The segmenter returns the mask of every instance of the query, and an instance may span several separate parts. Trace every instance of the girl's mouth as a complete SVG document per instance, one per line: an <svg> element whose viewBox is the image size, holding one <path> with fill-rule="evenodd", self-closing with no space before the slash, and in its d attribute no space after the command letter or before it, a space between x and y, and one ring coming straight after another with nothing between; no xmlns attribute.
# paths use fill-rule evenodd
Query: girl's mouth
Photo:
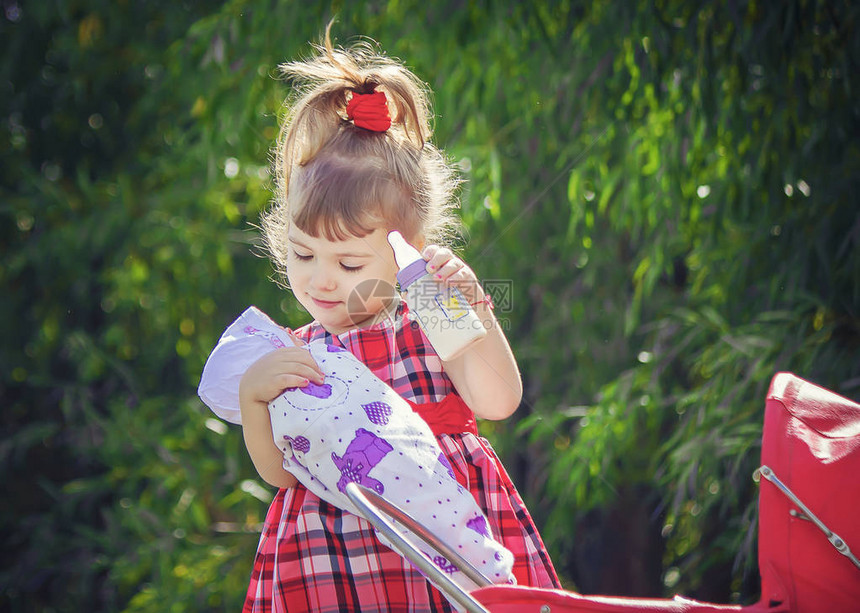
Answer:
<svg viewBox="0 0 860 613"><path fill-rule="evenodd" d="M338 301L330 301L322 300L312 297L311 297L314 304L318 307L325 309L330 309L336 306L341 303Z"/></svg>

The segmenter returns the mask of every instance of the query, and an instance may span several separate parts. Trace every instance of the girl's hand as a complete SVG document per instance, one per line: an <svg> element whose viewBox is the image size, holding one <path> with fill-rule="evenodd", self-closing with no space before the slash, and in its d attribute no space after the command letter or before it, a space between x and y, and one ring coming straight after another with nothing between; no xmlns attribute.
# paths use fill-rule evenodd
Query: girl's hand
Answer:
<svg viewBox="0 0 860 613"><path fill-rule="evenodd" d="M266 405L289 387L305 387L309 381L322 382L324 377L308 351L298 346L275 350L263 356L251 365L240 380L239 389L239 399L245 445L257 471L264 481L276 487L283 488L295 487L297 479L283 468L283 453L274 443L269 413L265 409Z"/></svg>
<svg viewBox="0 0 860 613"><path fill-rule="evenodd" d="M436 245L429 245L422 251L422 256L427 262L426 269L438 282L456 287L471 304L484 299L484 292L473 270L462 260L452 253L450 249Z"/></svg>
<svg viewBox="0 0 860 613"><path fill-rule="evenodd" d="M480 418L497 420L507 418L516 410L522 399L522 388L521 377L514 357L501 326L496 325L491 305L478 306L485 298L485 293L472 269L448 249L434 244L424 248L422 255L427 261L426 269L439 282L456 287L473 306L487 329L487 335L478 343L473 344L464 352L443 364L444 369L459 394L474 413Z"/></svg>
<svg viewBox="0 0 860 613"><path fill-rule="evenodd" d="M308 386L309 381L322 384L324 375L307 350L297 346L278 349L266 354L251 365L241 379L239 389L240 398L266 404L281 394L287 388Z"/></svg>

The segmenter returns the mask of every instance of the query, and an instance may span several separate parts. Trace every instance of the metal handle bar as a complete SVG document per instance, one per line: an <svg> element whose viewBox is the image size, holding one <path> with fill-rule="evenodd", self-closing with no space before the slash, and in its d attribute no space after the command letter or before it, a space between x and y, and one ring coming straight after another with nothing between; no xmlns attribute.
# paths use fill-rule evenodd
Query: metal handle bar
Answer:
<svg viewBox="0 0 860 613"><path fill-rule="evenodd" d="M429 530L398 507L383 498L371 490L356 483L348 483L345 488L345 493L364 518L368 521L391 543L400 554L406 558L439 588L444 596L470 613L490 613L481 604L455 583L418 549L398 532L391 521L382 514L380 510L391 516L393 520L402 524L458 567L461 572L479 587L485 587L493 584L466 560L447 545L438 540Z"/></svg>

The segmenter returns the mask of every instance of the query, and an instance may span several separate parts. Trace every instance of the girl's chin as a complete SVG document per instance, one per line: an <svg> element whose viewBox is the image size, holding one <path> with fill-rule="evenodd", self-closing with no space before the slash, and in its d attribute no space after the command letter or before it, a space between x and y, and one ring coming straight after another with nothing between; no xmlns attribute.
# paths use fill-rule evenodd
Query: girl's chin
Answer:
<svg viewBox="0 0 860 613"><path fill-rule="evenodd" d="M356 305L345 305L341 302L334 303L331 307L326 304L319 304L317 300L311 299L309 303L305 303L305 308L313 318L332 334L339 334L353 329L367 327L383 319L393 316L399 301L383 301L378 304L374 302L370 304Z"/></svg>
<svg viewBox="0 0 860 613"><path fill-rule="evenodd" d="M340 334L355 329L367 327L378 321L380 317L380 313L374 314L361 313L353 316L347 315L334 316L334 314L326 311L321 313L312 314L321 325L332 334Z"/></svg>
<svg viewBox="0 0 860 613"><path fill-rule="evenodd" d="M308 309L312 317L332 334L339 334L350 329L355 328L357 324L353 322L352 318L341 310L324 309L316 307Z"/></svg>

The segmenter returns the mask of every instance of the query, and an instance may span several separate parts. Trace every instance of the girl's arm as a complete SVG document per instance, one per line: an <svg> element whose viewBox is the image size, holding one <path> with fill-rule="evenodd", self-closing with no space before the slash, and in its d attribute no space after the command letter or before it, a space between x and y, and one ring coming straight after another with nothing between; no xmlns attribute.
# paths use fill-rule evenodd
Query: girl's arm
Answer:
<svg viewBox="0 0 860 613"><path fill-rule="evenodd" d="M304 387L310 379L321 384L323 376L308 352L295 346L270 352L251 365L240 381L239 395L244 441L255 468L264 481L278 488L288 488L296 485L297 479L283 468L283 453L274 443L268 406L269 402L290 387Z"/></svg>
<svg viewBox="0 0 860 613"><path fill-rule="evenodd" d="M423 255L428 261L427 269L441 282L458 287L473 307L487 330L487 334L483 339L469 347L464 353L453 359L444 363L444 369L457 391L476 416L483 419L500 420L509 417L517 408L522 398L522 384L518 366L502 329L488 305L483 302L484 294L475 274L463 261L456 257L447 249L432 245L425 249Z"/></svg>

